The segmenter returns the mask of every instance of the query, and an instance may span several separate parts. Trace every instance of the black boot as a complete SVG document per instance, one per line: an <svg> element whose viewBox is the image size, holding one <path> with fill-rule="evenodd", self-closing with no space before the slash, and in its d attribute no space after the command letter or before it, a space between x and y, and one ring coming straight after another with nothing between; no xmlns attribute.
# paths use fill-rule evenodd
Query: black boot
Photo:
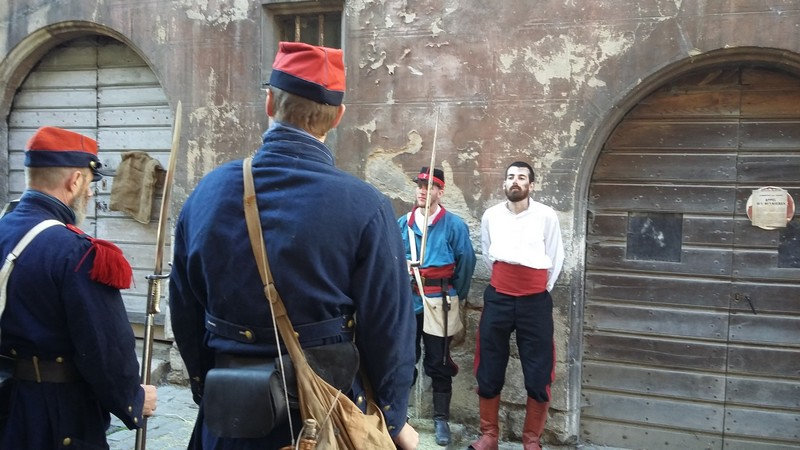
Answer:
<svg viewBox="0 0 800 450"><path fill-rule="evenodd" d="M441 446L445 446L449 444L451 440L451 434L448 422L449 418L449 410L451 397L451 393L439 393L433 392L433 414L436 443Z"/></svg>

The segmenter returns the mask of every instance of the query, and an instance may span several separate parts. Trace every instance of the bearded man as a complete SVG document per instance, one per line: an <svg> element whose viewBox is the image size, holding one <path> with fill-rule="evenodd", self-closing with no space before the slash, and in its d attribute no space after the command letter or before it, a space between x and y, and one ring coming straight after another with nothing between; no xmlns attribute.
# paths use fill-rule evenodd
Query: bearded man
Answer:
<svg viewBox="0 0 800 450"><path fill-rule="evenodd" d="M481 438L470 446L476 450L496 450L498 446L498 417L501 391L505 380L505 372L509 357L509 341L511 333L515 331L527 394L526 417L523 426L523 446L525 450L541 448L540 438L544 430L550 398L550 387L554 375L555 353L553 338L552 300L550 293L562 268L564 253L558 218L553 209L532 199L530 195L535 173L529 164L519 161L511 164L507 169L503 186L507 201L489 208L482 217L481 234L483 256L491 270L491 280L484 293L484 307L479 326L478 348L476 352L476 375L478 386Z"/></svg>
<svg viewBox="0 0 800 450"><path fill-rule="evenodd" d="M52 449L75 445L80 448L108 448L105 435L112 413L132 429L140 426L156 407L156 387L141 385L135 348L135 340L119 290L130 286L132 272L120 249L109 242L90 237L76 227L85 218L92 182L100 180L103 174L97 154L97 143L89 137L56 127L41 127L26 145L27 189L14 210L0 218L0 256L7 261L0 273L0 355L13 360L13 380L9 395L0 402L0 411L7 413L7 422L0 434L0 449ZM31 230L39 230L30 241Z"/></svg>

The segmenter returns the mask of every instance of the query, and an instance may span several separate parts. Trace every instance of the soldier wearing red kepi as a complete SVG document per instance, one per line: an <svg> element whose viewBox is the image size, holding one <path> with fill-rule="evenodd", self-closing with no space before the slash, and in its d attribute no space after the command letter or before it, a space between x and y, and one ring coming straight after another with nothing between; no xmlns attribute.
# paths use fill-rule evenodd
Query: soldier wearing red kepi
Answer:
<svg viewBox="0 0 800 450"><path fill-rule="evenodd" d="M324 143L327 133L337 126L344 112L345 70L342 50L282 41L271 72L266 111L273 120L251 162L257 202L274 283L304 349L323 348L328 345L353 341L359 350L361 370L386 420L388 431L400 449L416 449L418 433L405 421L414 365L414 317L402 244L388 198L362 180L335 167L333 153ZM205 391L213 391L216 373L235 364L273 363L279 351L269 309L248 236L243 203L243 160L223 164L202 179L186 202L176 224L173 265L170 281L170 309L175 339L190 377L193 394L200 407L190 448L274 450L289 444L299 431L299 412L271 419L265 436L244 435L215 426L218 409L236 411L240 405L210 402ZM341 391L363 410L368 400L361 377L357 376L350 387Z"/></svg>
<svg viewBox="0 0 800 450"><path fill-rule="evenodd" d="M530 196L535 171L526 162L514 162L507 169L503 186L507 201L487 209L482 218L481 235L483 256L492 269L491 280L484 293L484 307L480 322L476 356L476 375L478 386L481 438L470 446L476 450L496 450L498 446L498 419L500 395L505 379L505 373L509 355L509 340L511 333L515 331L527 394L526 415L523 427L523 446L525 450L541 448L540 440L545 426L550 398L550 388L554 375L555 354L553 338L552 300L550 293L562 268L564 252L558 219L554 209L533 200Z"/></svg>
<svg viewBox="0 0 800 450"><path fill-rule="evenodd" d="M140 385L134 338L119 290L130 286L132 272L120 249L109 242L90 237L76 227L85 216L92 182L101 179L104 172L97 156L97 143L91 138L61 128L43 127L36 132L27 144L25 155L28 187L15 209L0 219L0 257L13 260L13 267L5 265L0 278L0 355L14 359L13 384L7 403L0 406L8 411L7 423L0 437L0 449L47 449L73 445L83 448L108 448L105 435L112 413L133 430L156 409L156 387ZM42 230L21 250L20 241L35 227Z"/></svg>

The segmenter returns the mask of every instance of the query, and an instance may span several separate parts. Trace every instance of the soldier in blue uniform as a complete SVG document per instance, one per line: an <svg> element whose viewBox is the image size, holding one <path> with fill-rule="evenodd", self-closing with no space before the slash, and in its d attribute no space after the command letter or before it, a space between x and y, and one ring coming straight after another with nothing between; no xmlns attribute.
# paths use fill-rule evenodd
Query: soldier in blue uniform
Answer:
<svg viewBox="0 0 800 450"><path fill-rule="evenodd" d="M388 199L374 188L335 167L332 152L322 143L328 131L337 125L343 114L344 68L341 50L283 42L275 59L266 104L267 114L274 119L253 159L253 173L264 238L274 280L302 346L307 348L354 339L360 354L362 370L385 417L390 434L400 448L415 449L419 436L406 421L408 395L413 375L414 318L402 246ZM247 232L243 206L242 160L235 160L216 169L201 180L180 213L175 232L173 266L170 282L170 308L175 338L189 374L193 394L200 407L190 449L277 449L290 443L288 424L280 425L263 438L219 437L204 422L204 411L210 407L202 401L207 372L214 367L230 367L230 361L274 359L277 351L271 317ZM362 409L366 407L364 390L357 376L348 395ZM225 405L233 412L239 405ZM300 430L295 419L294 434Z"/></svg>
<svg viewBox="0 0 800 450"><path fill-rule="evenodd" d="M72 446L80 448L108 448L105 435L111 412L133 430L155 410L156 387L140 385L134 338L119 290L130 285L132 272L121 251L111 243L90 237L75 227L85 217L91 182L101 178L96 141L80 134L54 127L43 127L36 132L27 144L25 156L28 187L14 210L0 219L0 254L4 260L26 233L44 220L54 220L53 225L41 232L19 253L3 294L1 285L0 292L5 307L0 320L0 354L14 359L14 378L8 406L9 414L0 442L2 449L50 449Z"/></svg>
<svg viewBox="0 0 800 450"><path fill-rule="evenodd" d="M417 321L415 357L418 362L422 353L420 342L424 341L425 355L423 362L425 373L432 379L434 428L437 444L444 446L450 443L451 435L448 421L452 391L452 379L458 372L458 367L450 356L449 345L454 335L464 330L459 311L461 299L466 301L476 260L467 225L461 218L445 209L440 203L444 193L444 172L436 167L432 174L428 168L423 166L414 180L417 184L415 205L412 211L400 217L398 221L409 265L420 259L425 215L425 207L428 202L429 209L424 260L418 270L413 270L411 276L411 287ZM446 312L443 308L443 294L447 295L449 306ZM429 176L433 177L431 190L427 191ZM444 318L445 313L448 317L446 328Z"/></svg>

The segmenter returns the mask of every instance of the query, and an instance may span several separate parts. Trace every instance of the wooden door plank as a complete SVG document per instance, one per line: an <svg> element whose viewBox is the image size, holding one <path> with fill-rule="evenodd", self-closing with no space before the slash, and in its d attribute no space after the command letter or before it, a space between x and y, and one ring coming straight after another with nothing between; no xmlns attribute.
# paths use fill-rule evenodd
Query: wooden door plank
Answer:
<svg viewBox="0 0 800 450"><path fill-rule="evenodd" d="M791 412L785 411L773 411L761 409L745 408L733 406L727 406L726 410L725 431L726 437L743 437L758 438L763 441L790 446L795 446L800 440L800 411Z"/></svg>
<svg viewBox="0 0 800 450"><path fill-rule="evenodd" d="M163 106L156 107L148 106L141 106L137 107L124 107L100 108L98 111L98 125L105 127L128 126L132 124L136 126L171 126L172 122L172 113L169 107Z"/></svg>
<svg viewBox="0 0 800 450"><path fill-rule="evenodd" d="M590 187L589 208L595 211L606 210L629 211L649 211L703 214L728 214L732 215L735 207L735 190L732 186L710 185L681 185L673 184L669 185L598 182Z"/></svg>
<svg viewBox="0 0 800 450"><path fill-rule="evenodd" d="M800 117L800 92L783 89L766 91L766 90L743 91L741 98L741 117L760 120L769 119L794 118Z"/></svg>
<svg viewBox="0 0 800 450"><path fill-rule="evenodd" d="M735 281L730 290L735 293L740 293L741 300L732 303L731 308L732 312L745 312L750 311L750 306L742 297L746 295L752 298L757 306L757 311L769 314L787 314L800 315L800 283L793 282L781 283L768 283L758 279L758 282L748 281Z"/></svg>
<svg viewBox="0 0 800 450"><path fill-rule="evenodd" d="M684 153L689 151L728 150L734 150L738 148L738 122L734 119L730 121L676 121L672 122L660 121L625 121L619 124L608 140L604 150L662 149Z"/></svg>
<svg viewBox="0 0 800 450"><path fill-rule="evenodd" d="M737 279L742 280L771 281L785 281L790 282L800 280L800 268L783 268L778 266L778 253L776 248L775 250L745 249L737 248L733 254L733 276Z"/></svg>
<svg viewBox="0 0 800 450"><path fill-rule="evenodd" d="M163 127L151 127L143 128L139 127L131 128L102 128L98 130L98 139L104 144L103 148L109 150L125 151L132 150L162 150L169 149L172 132L171 126Z"/></svg>
<svg viewBox="0 0 800 450"><path fill-rule="evenodd" d="M661 119L665 120L715 118L729 116L738 118L741 93L738 89L727 89L723 90L706 90L690 91L684 90L677 92L670 90L660 90L642 101L633 108L625 118L630 119Z"/></svg>
<svg viewBox="0 0 800 450"><path fill-rule="evenodd" d="M776 345L792 347L797 347L800 356L800 316L777 316L765 314L763 311L759 312L759 297L750 300L758 314L753 314L751 310L746 310L730 315L730 342L741 343ZM748 303L740 299L739 303Z"/></svg>
<svg viewBox="0 0 800 450"><path fill-rule="evenodd" d="M795 379L800 379L800 348L773 348L732 344L729 345L728 366L728 373L735 375L751 375Z"/></svg>
<svg viewBox="0 0 800 450"><path fill-rule="evenodd" d="M786 183L797 186L798 180L798 175L800 172L800 153L775 153L771 152L767 154L749 154L741 153L738 158L736 173L738 182L743 183L762 184L767 182L771 185L778 185Z"/></svg>
<svg viewBox="0 0 800 450"><path fill-rule="evenodd" d="M615 361L656 367L704 371L725 372L727 355L725 343L717 343L697 341L656 338L647 338L640 336L617 335L598 332L587 332L585 336L583 357L594 360Z"/></svg>
<svg viewBox="0 0 800 450"><path fill-rule="evenodd" d="M741 124L740 139L740 145L742 150L746 152L765 151L774 151L795 150L800 140L800 120L793 120L769 121L765 120L743 120Z"/></svg>
<svg viewBox="0 0 800 450"><path fill-rule="evenodd" d="M660 369L652 367L643 367L599 361L591 361L582 363L581 376L585 387L593 389L638 395L653 395L677 399L681 398L691 401L703 401L720 403L725 397L725 378L723 374L707 374L698 372L678 371L671 369Z"/></svg>
<svg viewBox="0 0 800 450"><path fill-rule="evenodd" d="M730 277L733 260L730 248L709 247L683 247L680 262L641 260L630 260L625 257L626 246L617 244L593 244L587 247L587 263L595 269L644 272L659 272L651 274L655 276L665 274L679 274L715 277Z"/></svg>
<svg viewBox="0 0 800 450"><path fill-rule="evenodd" d="M734 375L729 375L726 380L726 402L742 406L763 407L800 411L800 380L779 380L763 377L745 377Z"/></svg>
<svg viewBox="0 0 800 450"><path fill-rule="evenodd" d="M595 272L594 270L586 274L586 295L594 301L611 300L658 306L689 306L698 308L727 309L730 297L730 283L724 280L678 277L673 277L662 274L655 276L651 274L640 274L613 272Z"/></svg>
<svg viewBox="0 0 800 450"><path fill-rule="evenodd" d="M722 448L722 438L716 433L701 433L694 431L684 431L655 427L649 424L643 426L632 424L614 422L582 416L580 425L581 431L581 440L589 444L595 443L605 446L610 446L625 449L673 450L678 449L705 449L716 450Z"/></svg>
<svg viewBox="0 0 800 450"><path fill-rule="evenodd" d="M661 397L642 397L618 394L600 391L584 390L582 394L583 401L582 410L586 417L601 418L606 420L655 427L666 427L677 429L711 433L720 433L723 425L723 404L678 401Z"/></svg>
<svg viewBox="0 0 800 450"><path fill-rule="evenodd" d="M602 304L597 301L587 306L584 316L584 326L587 330L630 333L642 336L666 336L674 338L680 338L703 339L715 341L726 341L728 336L728 316L727 311L712 312L682 309L612 304Z"/></svg>
<svg viewBox="0 0 800 450"><path fill-rule="evenodd" d="M660 182L677 181L688 184L693 183L721 183L735 181L737 172L737 157L735 153L701 153L697 152L687 153L672 152L666 153L643 153L637 152L613 153L609 152L601 155L594 169L593 179L597 181L611 181L622 180L626 182L637 182L656 181Z"/></svg>

